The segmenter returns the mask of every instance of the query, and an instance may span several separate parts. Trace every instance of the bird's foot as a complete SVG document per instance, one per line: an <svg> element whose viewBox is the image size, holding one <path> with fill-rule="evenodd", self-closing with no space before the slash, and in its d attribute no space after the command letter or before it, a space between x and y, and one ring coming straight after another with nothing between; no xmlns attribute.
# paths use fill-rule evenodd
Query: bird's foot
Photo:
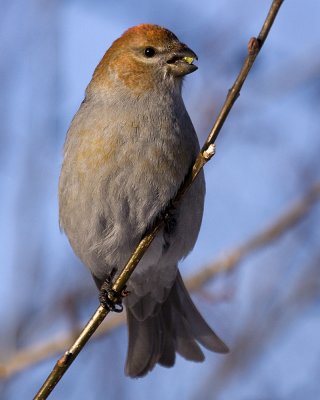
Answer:
<svg viewBox="0 0 320 400"><path fill-rule="evenodd" d="M116 268L113 268L111 272L100 287L99 300L101 305L105 308L111 311L119 313L123 311L122 299L130 294L125 287L120 294L112 289L112 282L117 270Z"/></svg>

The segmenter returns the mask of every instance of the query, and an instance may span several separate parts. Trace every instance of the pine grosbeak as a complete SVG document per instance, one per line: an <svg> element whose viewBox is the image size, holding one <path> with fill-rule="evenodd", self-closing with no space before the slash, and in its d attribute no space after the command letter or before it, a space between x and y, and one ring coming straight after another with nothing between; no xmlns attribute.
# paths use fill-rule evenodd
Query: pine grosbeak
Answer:
<svg viewBox="0 0 320 400"><path fill-rule="evenodd" d="M73 250L90 270L99 289L107 277L114 271L119 272L146 231L174 196L198 154L199 146L197 137L181 96L182 77L198 69L193 63L197 55L168 30L156 25L142 24L128 30L112 44L98 65L86 90L85 97L69 128L64 149L64 157L59 186L60 225L67 235ZM197 342L212 351L223 353L228 351L226 346L209 327L193 303L184 285L177 267L178 261L187 255L193 247L197 238L202 218L205 188L204 177L201 173L170 217L170 221L157 236L138 265L127 285L130 294L125 300L129 337L126 374L132 377L144 376L157 363L170 368L174 363L176 351L188 360L202 361L204 356Z"/></svg>

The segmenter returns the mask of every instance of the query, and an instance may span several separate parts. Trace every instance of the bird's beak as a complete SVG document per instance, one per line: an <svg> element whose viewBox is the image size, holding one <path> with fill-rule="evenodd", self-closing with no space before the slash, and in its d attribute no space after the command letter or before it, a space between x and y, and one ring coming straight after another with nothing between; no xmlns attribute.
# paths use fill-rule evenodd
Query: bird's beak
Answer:
<svg viewBox="0 0 320 400"><path fill-rule="evenodd" d="M192 72L197 71L198 67L192 63L199 58L197 56L190 48L183 44L180 44L179 48L175 49L171 52L167 62L168 66L169 65L172 72L175 76L183 76Z"/></svg>

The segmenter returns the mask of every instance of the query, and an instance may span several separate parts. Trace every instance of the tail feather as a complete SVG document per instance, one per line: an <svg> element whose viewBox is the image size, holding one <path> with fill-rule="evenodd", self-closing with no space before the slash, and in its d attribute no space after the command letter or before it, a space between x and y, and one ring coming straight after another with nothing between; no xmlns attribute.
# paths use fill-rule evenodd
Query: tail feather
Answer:
<svg viewBox="0 0 320 400"><path fill-rule="evenodd" d="M212 351L223 353L228 352L228 348L212 330L203 318L193 303L185 287L179 272L176 280L165 302L159 307L157 307L157 312L141 321L136 318L136 308L134 311L127 307L127 314L129 338L128 352L126 364L126 374L132 377L138 377L143 376L153 368L157 362L164 366L169 367L173 366L175 361L175 352L177 352L186 359L199 362L204 360L204 356L197 342ZM145 296L140 305L136 304L135 307L141 307L140 311L144 309L147 303L147 299ZM140 315L144 314L139 312Z"/></svg>
<svg viewBox="0 0 320 400"><path fill-rule="evenodd" d="M127 318L129 334L129 341L127 359L125 372L128 376L135 377L139 377L143 376L152 369L153 366L158 362L163 350L163 342L160 319L156 317L150 317L142 322L137 321L129 310L127 310Z"/></svg>
<svg viewBox="0 0 320 400"><path fill-rule="evenodd" d="M178 288L175 292L179 299L177 302L178 304L177 309L184 314L189 330L192 334L195 339L202 345L209 350L219 353L227 353L229 350L225 344L215 333L210 327L199 312L192 300L182 280L180 273L178 273L175 285Z"/></svg>
<svg viewBox="0 0 320 400"><path fill-rule="evenodd" d="M163 344L162 349L161 347L162 352L157 362L163 366L170 367L174 365L175 361L175 348L174 337L172 333L172 322L171 318L164 318L170 310L167 311L165 306L163 309L159 316L161 319L161 326L164 332L163 337Z"/></svg>
<svg viewBox="0 0 320 400"><path fill-rule="evenodd" d="M176 331L175 329L176 339L176 351L182 356L186 359L191 361L200 362L204 360L204 356L202 351L191 333L188 325L188 321L183 317L175 318L175 323Z"/></svg>

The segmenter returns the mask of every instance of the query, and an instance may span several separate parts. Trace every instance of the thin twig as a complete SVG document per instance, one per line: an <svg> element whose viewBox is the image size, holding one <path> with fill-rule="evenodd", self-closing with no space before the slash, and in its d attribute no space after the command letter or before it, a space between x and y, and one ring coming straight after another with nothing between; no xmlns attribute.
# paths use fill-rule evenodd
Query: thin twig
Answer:
<svg viewBox="0 0 320 400"><path fill-rule="evenodd" d="M266 38L280 8L284 0L274 0L272 4L266 19L260 32L258 38L251 38L248 45L248 54L241 70L234 84L230 90L216 121L190 172L181 186L172 202L176 204L188 189L206 163L210 160L214 153L214 149L213 145L234 103L239 96L243 84ZM78 354L109 312L101 305L96 311L73 346L59 359L54 368L35 397L35 400L46 399ZM124 290L127 281L142 257L163 225L163 217L157 219L151 230L146 234L137 247L113 285L112 289L119 294Z"/></svg>
<svg viewBox="0 0 320 400"><path fill-rule="evenodd" d="M195 291L199 289L211 279L222 273L233 271L244 258L249 256L255 251L266 246L286 233L300 222L311 210L313 206L319 202L320 198L320 182L318 182L297 202L291 206L269 226L243 244L236 248L229 251L226 255L221 257L208 265L202 267L198 273L186 280L186 287L191 291ZM42 361L60 352L72 343L75 334L72 332L65 336L57 338L41 345L19 351L15 355L0 366L0 378L7 378L27 367ZM108 333L122 325L125 321L125 314L114 314L111 318L107 319L99 328L95 333L94 338L98 338Z"/></svg>

